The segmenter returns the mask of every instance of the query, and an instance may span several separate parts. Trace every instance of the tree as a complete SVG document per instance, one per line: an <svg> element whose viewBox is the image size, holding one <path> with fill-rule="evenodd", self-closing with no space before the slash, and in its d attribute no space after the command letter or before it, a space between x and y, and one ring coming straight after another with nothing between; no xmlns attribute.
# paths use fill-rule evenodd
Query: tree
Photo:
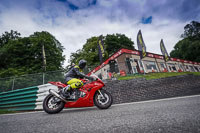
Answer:
<svg viewBox="0 0 200 133"><path fill-rule="evenodd" d="M115 52L121 48L134 49L135 49L134 47L134 43L131 39L127 37L123 34L116 34L116 35L114 34L110 35L108 34L105 39L106 51L107 51L109 56L110 56L115 53Z"/></svg>
<svg viewBox="0 0 200 133"><path fill-rule="evenodd" d="M6 44L11 40L15 40L19 38L20 38L20 36L21 34L16 31L11 30L10 32L6 32L1 35L3 36L0 36L0 47L2 47Z"/></svg>
<svg viewBox="0 0 200 133"><path fill-rule="evenodd" d="M92 68L96 66L97 65L99 65L98 47L97 41L98 43L98 37L92 37L86 40L88 41L83 45L83 48L78 50L74 53L71 53L70 60L71 64L72 63L78 64L79 60L84 59L87 61L87 66L92 67ZM66 67L71 67L69 66L68 66ZM107 54L106 55L107 57Z"/></svg>
<svg viewBox="0 0 200 133"><path fill-rule="evenodd" d="M173 57L183 59L199 62L200 62L200 23L195 21L190 22L192 23L186 25L184 28L184 33L180 36L184 38L178 42L174 47L174 50L171 51L170 56Z"/></svg>
<svg viewBox="0 0 200 133"><path fill-rule="evenodd" d="M180 41L175 45L174 50L171 51L170 56L176 58L184 59L193 61L200 62L200 41L198 40L191 41L187 38L184 39Z"/></svg>
<svg viewBox="0 0 200 133"><path fill-rule="evenodd" d="M92 67L96 66L100 64L98 52L98 37L92 37L86 40L88 41L84 44L82 49L78 50L74 53L71 53L70 60L71 63L75 63L77 64L80 59L84 59L88 61L87 62L88 66ZM135 49L134 48L134 42L123 34L115 34L109 35L103 36L104 47L105 49L105 55L104 60L106 59L113 54L118 50L121 48Z"/></svg>
<svg viewBox="0 0 200 133"><path fill-rule="evenodd" d="M65 58L62 54L64 48L58 40L53 36L49 33L44 31L42 32L36 32L32 35L29 36L32 46L31 48L30 48L32 56L30 57L33 57L37 60L33 60L35 61L31 63L38 64L36 65L31 64L34 66L35 70L41 72L42 66L43 66L42 57L42 46L44 43L46 57L47 65L46 67L47 71L51 71L58 70L62 69L62 65Z"/></svg>
<svg viewBox="0 0 200 133"><path fill-rule="evenodd" d="M191 23L186 25L184 28L184 33L180 36L183 38L188 38L196 40L196 39L200 39L200 23L196 21L192 21Z"/></svg>
<svg viewBox="0 0 200 133"><path fill-rule="evenodd" d="M28 37L22 37L24 38L18 37L11 38L5 43L3 43L2 47L0 50L0 61L1 59L0 66L0 77L4 77L20 75L25 74L36 73L41 72L43 71L42 66L43 66L42 51L42 44L44 44L47 61L47 71L52 71L59 70L63 69L62 64L65 58L62 54L63 50L63 47L59 41L53 36L49 33L44 31L42 32L36 32ZM5 36L1 36L1 40L5 40Z"/></svg>

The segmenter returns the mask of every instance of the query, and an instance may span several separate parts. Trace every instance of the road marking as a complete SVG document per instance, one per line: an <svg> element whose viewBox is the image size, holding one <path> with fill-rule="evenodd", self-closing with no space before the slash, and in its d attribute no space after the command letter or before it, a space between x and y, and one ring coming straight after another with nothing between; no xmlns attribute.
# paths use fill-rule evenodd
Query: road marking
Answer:
<svg viewBox="0 0 200 133"><path fill-rule="evenodd" d="M200 97L200 95L193 95L189 96L182 96L178 97L168 98L153 100L142 101L136 102L124 103L111 105L115 107L116 106L131 105L136 104L149 103L153 102L166 101L170 100L183 99L189 98ZM25 114L38 113L43 112L44 114L44 111L34 111L32 112L17 113L11 114L4 114L0 115L0 117L3 116L16 115ZM80 110L89 109L96 108L94 105L93 107L89 107L75 108L66 108L63 110Z"/></svg>

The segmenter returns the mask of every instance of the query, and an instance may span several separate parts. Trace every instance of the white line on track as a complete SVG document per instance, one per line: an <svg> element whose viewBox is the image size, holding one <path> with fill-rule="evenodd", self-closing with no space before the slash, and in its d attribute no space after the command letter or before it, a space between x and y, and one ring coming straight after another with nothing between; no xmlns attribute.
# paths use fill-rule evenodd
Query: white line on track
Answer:
<svg viewBox="0 0 200 133"><path fill-rule="evenodd" d="M173 100L184 99L189 98L200 97L200 95L192 95L190 96L183 96L170 98L166 98L154 100L150 100L135 102L126 103L111 105L114 106L119 106L128 105L137 104L148 103L155 102L164 101Z"/></svg>
<svg viewBox="0 0 200 133"><path fill-rule="evenodd" d="M183 99L189 98L200 97L200 95L192 95L190 96L183 96L179 97L167 98L163 99L151 100L144 101L134 102L127 103L117 104L111 105L114 106L118 106L131 105L136 104L149 103L153 102L166 101L170 100ZM6 114L0 115L0 117L3 116L16 115L23 114L27 114L36 113L45 112L43 111L34 111L32 112L17 113L11 114ZM87 107L77 108L73 108L63 109L66 110L80 110L96 108L95 106L91 107Z"/></svg>

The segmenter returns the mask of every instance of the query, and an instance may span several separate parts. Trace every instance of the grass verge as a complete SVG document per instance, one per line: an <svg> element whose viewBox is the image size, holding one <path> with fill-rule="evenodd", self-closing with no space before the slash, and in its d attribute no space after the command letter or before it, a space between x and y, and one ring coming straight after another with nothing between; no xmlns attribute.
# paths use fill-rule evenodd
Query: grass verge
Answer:
<svg viewBox="0 0 200 133"><path fill-rule="evenodd" d="M147 80L156 79L170 77L184 75L191 74L196 75L200 75L200 72L168 72L164 73L149 73L144 75L144 74L129 75L127 76L120 76L116 79L121 80L126 80L138 78L145 78Z"/></svg>
<svg viewBox="0 0 200 133"><path fill-rule="evenodd" d="M0 109L0 115L3 114L5 114L16 113L18 112L14 111L4 110Z"/></svg>

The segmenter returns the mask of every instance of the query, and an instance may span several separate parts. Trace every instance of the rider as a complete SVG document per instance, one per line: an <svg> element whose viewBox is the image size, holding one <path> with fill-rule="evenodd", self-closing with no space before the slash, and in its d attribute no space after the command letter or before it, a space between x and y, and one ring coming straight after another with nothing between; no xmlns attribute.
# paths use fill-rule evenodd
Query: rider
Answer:
<svg viewBox="0 0 200 133"><path fill-rule="evenodd" d="M71 92L75 89L79 88L83 86L83 82L79 79L84 78L86 78L92 80L94 80L94 78L86 75L83 73L82 72L82 71L85 67L87 62L86 61L82 59L82 60L79 61L79 65L76 65L72 66L72 67L66 75L65 77L66 79L66 83L69 85L63 89L63 96L65 97L69 97Z"/></svg>

